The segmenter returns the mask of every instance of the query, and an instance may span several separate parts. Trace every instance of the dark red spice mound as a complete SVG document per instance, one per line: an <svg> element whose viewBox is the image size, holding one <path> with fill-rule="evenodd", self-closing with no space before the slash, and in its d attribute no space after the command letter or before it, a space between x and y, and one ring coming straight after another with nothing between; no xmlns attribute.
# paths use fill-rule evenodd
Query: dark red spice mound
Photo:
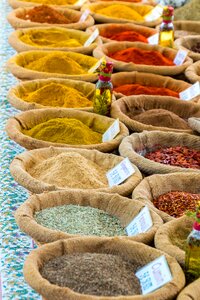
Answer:
<svg viewBox="0 0 200 300"><path fill-rule="evenodd" d="M139 33L134 31L125 31L121 32L113 34L111 33L105 35L103 36L113 40L122 41L130 41L134 42L137 41L141 42L148 43L148 41L146 37Z"/></svg>

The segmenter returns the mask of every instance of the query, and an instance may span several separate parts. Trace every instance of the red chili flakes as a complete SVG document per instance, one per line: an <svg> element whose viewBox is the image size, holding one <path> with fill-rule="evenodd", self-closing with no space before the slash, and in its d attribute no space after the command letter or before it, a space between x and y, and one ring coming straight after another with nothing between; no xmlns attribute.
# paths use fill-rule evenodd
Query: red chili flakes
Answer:
<svg viewBox="0 0 200 300"><path fill-rule="evenodd" d="M182 216L187 210L194 211L196 210L197 203L200 199L200 194L194 194L186 192L174 191L173 192L169 192L165 194L161 195L156 199L153 200L153 205L154 203L155 207L173 217L177 218Z"/></svg>
<svg viewBox="0 0 200 300"><path fill-rule="evenodd" d="M147 158L156 162L179 167L188 168L200 169L200 151L193 149L188 148L188 147L177 146L175 147L171 147L159 149L155 151L150 152L145 155L145 158Z"/></svg>

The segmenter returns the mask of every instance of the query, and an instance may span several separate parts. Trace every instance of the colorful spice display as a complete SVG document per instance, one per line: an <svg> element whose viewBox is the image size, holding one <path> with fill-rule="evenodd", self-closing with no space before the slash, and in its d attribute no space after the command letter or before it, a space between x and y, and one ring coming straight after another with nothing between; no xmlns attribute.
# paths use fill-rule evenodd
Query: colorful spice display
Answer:
<svg viewBox="0 0 200 300"><path fill-rule="evenodd" d="M102 142L102 134L94 131L86 125L77 119L61 118L55 118L44 122L37 125L30 129L21 131L26 135L36 139L56 143L60 143L76 145L83 145L98 144Z"/></svg>
<svg viewBox="0 0 200 300"><path fill-rule="evenodd" d="M161 195L156 199L153 200L153 205L154 203L155 207L171 216L176 218L180 217L185 214L185 212L189 210L194 211L195 211L196 207L198 201L200 201L200 194L194 194L186 192L177 191L174 191Z"/></svg>
<svg viewBox="0 0 200 300"><path fill-rule="evenodd" d="M66 205L48 208L41 210L34 215L36 222L43 226L51 229L60 230L68 233L69 234L87 235L106 236L115 236L126 235L125 231L122 227L118 218L110 215L104 211L93 207L87 206L74 205L70 204L71 205Z"/></svg>
<svg viewBox="0 0 200 300"><path fill-rule="evenodd" d="M124 259L117 255L92 253L76 253L73 255L64 255L51 260L44 265L41 271L41 275L50 282L59 286L71 288L74 291L83 294L102 296L136 295L141 293L139 281L133 272L136 268L134 264Z"/></svg>
<svg viewBox="0 0 200 300"><path fill-rule="evenodd" d="M145 86L138 83L135 83L131 84L126 84L115 87L114 86L114 91L118 93L121 93L127 96L134 95L138 95L142 94L147 95L154 95L169 96L179 98L179 93L177 92L164 87Z"/></svg>
<svg viewBox="0 0 200 300"><path fill-rule="evenodd" d="M152 50L145 50L137 48L132 47L126 49L117 51L113 53L109 53L108 56L116 60L122 61L125 62L132 62L136 64L152 65L161 66L173 66L175 65L172 60L166 57L158 51Z"/></svg>
<svg viewBox="0 0 200 300"><path fill-rule="evenodd" d="M189 2L182 7L179 8L175 10L174 19L175 20L186 20L199 21L200 19L200 1L198 0L190 0Z"/></svg>
<svg viewBox="0 0 200 300"><path fill-rule="evenodd" d="M193 52L200 53L200 42L196 43L198 44L192 46L191 49Z"/></svg>
<svg viewBox="0 0 200 300"><path fill-rule="evenodd" d="M163 148L150 152L149 152L144 156L147 158L156 162L184 168L189 168L200 169L200 152L199 150L191 149L185 146L177 146L175 147L169 147Z"/></svg>
<svg viewBox="0 0 200 300"><path fill-rule="evenodd" d="M71 5L75 3L76 2L78 1L76 0L19 0L21 1L28 2L39 3L49 5Z"/></svg>
<svg viewBox="0 0 200 300"><path fill-rule="evenodd" d="M132 8L125 5L119 4L115 4L105 7L96 9L95 12L109 17L115 18L130 19L128 20L141 21L141 23L144 19L143 16L138 13L137 11Z"/></svg>
<svg viewBox="0 0 200 300"><path fill-rule="evenodd" d="M53 82L47 84L36 90L35 91L26 93L21 96L24 101L31 103L37 103L46 106L61 107L70 108L74 108L91 107L93 102L89 100L84 94L79 91L75 89L59 83L53 83Z"/></svg>
<svg viewBox="0 0 200 300"><path fill-rule="evenodd" d="M73 23L72 20L68 20L63 14L52 8L46 5L40 5L42 6L37 6L29 10L26 14L21 16L20 18L33 22L43 23L56 24L66 24Z"/></svg>
<svg viewBox="0 0 200 300"><path fill-rule="evenodd" d="M129 41L134 42L138 41L141 42L148 43L148 42L147 38L143 35L135 31L127 30L129 31L124 31L117 33L113 33L113 34L108 32L103 35L106 39L107 38L114 40L121 41Z"/></svg>
<svg viewBox="0 0 200 300"><path fill-rule="evenodd" d="M106 176L106 169L101 165L99 165L91 160L88 159L78 153L72 152L68 152L66 153L62 153L56 156L49 158L38 163L31 167L28 171L30 175L38 180L46 183L55 185L62 188L77 188L86 189L108 187L108 182Z"/></svg>

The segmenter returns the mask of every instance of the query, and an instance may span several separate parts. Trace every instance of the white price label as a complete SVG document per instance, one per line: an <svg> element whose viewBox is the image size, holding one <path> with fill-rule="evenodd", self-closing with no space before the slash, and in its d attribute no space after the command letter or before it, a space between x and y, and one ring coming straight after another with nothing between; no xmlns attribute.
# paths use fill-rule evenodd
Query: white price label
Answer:
<svg viewBox="0 0 200 300"><path fill-rule="evenodd" d="M111 141L120 131L119 119L118 119L116 120L115 120L112 124L106 131L103 135L102 137L102 141L105 142Z"/></svg>
<svg viewBox="0 0 200 300"><path fill-rule="evenodd" d="M172 275L170 270L166 259L164 255L163 255L143 267L135 273L136 277L139 279L142 290L142 294L144 295L149 293L159 288L167 283L172 280Z"/></svg>
<svg viewBox="0 0 200 300"><path fill-rule="evenodd" d="M88 0L78 0L75 4L74 2L75 7L77 4L77 6L81 6Z"/></svg>
<svg viewBox="0 0 200 300"><path fill-rule="evenodd" d="M86 9L82 14L79 20L79 23L84 22L86 20L90 13L90 10L88 9Z"/></svg>
<svg viewBox="0 0 200 300"><path fill-rule="evenodd" d="M187 50L180 49L177 53L177 54L173 62L174 62L175 65L182 65L184 62L187 56L188 52Z"/></svg>
<svg viewBox="0 0 200 300"><path fill-rule="evenodd" d="M103 61L104 62L105 61L106 63L106 59L104 55L98 62L97 60L97 63L92 66L88 71L88 73L93 73L99 68Z"/></svg>
<svg viewBox="0 0 200 300"><path fill-rule="evenodd" d="M190 87L182 92L179 93L179 96L181 100L190 100L200 95L200 82L197 82Z"/></svg>
<svg viewBox="0 0 200 300"><path fill-rule="evenodd" d="M157 6L153 8L150 12L151 13L149 13L144 17L146 21L152 21L156 20L162 16L163 11L163 7L161 5L157 5Z"/></svg>
<svg viewBox="0 0 200 300"><path fill-rule="evenodd" d="M157 33L151 36L147 39L149 44L153 45L157 45L159 42L159 34Z"/></svg>
<svg viewBox="0 0 200 300"><path fill-rule="evenodd" d="M98 37L99 33L99 30L97 29L95 29L93 33L92 33L88 39L84 44L84 47L87 47L92 44L94 40Z"/></svg>
<svg viewBox="0 0 200 300"><path fill-rule="evenodd" d="M106 174L109 184L110 187L117 185L118 185L123 182L132 175L135 171L131 163L128 158L125 158L124 160L117 165L112 169L107 172Z"/></svg>
<svg viewBox="0 0 200 300"><path fill-rule="evenodd" d="M147 206L145 206L140 212L130 223L126 228L127 235L130 236L134 236L141 233L145 232L149 230L149 228L151 228L153 224L150 212Z"/></svg>

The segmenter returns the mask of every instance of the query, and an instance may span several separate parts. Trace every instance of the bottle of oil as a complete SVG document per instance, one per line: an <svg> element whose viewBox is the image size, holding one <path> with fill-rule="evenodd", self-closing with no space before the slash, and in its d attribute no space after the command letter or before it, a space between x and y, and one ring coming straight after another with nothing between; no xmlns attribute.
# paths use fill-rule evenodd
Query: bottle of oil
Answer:
<svg viewBox="0 0 200 300"><path fill-rule="evenodd" d="M159 31L159 45L163 47L168 47L173 48L174 42L174 27L172 22L173 20L174 8L170 6L165 6L163 10L163 16L162 14L163 21L160 26Z"/></svg>
<svg viewBox="0 0 200 300"><path fill-rule="evenodd" d="M111 81L111 77L113 69L113 63L111 62L105 62L107 61L103 62L102 63L99 69L99 79L97 83L96 84L96 88L94 97L93 102L93 107L94 113L96 113L102 115L108 116L110 115L110 111L112 100L113 86Z"/></svg>

